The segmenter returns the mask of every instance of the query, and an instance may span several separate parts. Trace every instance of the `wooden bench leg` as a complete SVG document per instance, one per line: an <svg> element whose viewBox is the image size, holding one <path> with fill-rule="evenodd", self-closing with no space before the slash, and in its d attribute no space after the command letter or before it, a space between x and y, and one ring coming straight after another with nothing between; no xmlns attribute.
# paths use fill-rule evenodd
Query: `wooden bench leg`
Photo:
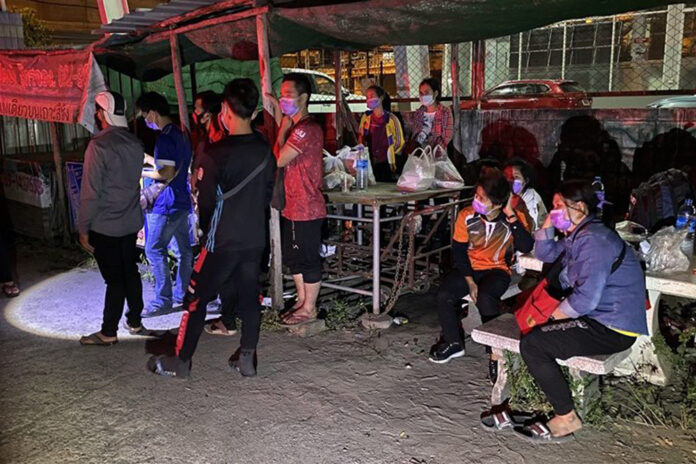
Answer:
<svg viewBox="0 0 696 464"><path fill-rule="evenodd" d="M498 357L498 373L496 382L493 387L491 397L491 405L492 407L500 405L508 399L509 399L508 372L508 367L502 350L494 348L492 350L494 355Z"/></svg>
<svg viewBox="0 0 696 464"><path fill-rule="evenodd" d="M599 380L599 376L587 373L570 367L569 371L574 383L571 387L575 400L577 411L581 418L585 417L593 408L600 399Z"/></svg>

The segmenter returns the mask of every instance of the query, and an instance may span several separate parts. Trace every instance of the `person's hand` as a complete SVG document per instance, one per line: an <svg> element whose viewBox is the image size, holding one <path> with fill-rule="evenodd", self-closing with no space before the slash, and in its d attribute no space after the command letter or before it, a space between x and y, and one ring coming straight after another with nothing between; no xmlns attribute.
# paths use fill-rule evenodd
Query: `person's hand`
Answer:
<svg viewBox="0 0 696 464"><path fill-rule="evenodd" d="M271 93L265 93L264 95L268 100L271 104L273 108L273 116L275 120L277 125L280 126L283 115L281 110L279 101L277 97Z"/></svg>
<svg viewBox="0 0 696 464"><path fill-rule="evenodd" d="M154 165L155 163L154 158L153 156L146 153L144 153L144 164Z"/></svg>
<svg viewBox="0 0 696 464"><path fill-rule="evenodd" d="M468 277L466 279L469 289L469 295L473 302L475 303L477 302L478 292L478 287L475 283L472 278Z"/></svg>
<svg viewBox="0 0 696 464"><path fill-rule="evenodd" d="M84 234L80 233L79 236L79 242L82 247L91 254L93 254L94 253L94 249L89 242L89 238L87 234Z"/></svg>
<svg viewBox="0 0 696 464"><path fill-rule="evenodd" d="M553 227L553 225L551 221L551 214L548 214L542 226L542 229L545 229Z"/></svg>

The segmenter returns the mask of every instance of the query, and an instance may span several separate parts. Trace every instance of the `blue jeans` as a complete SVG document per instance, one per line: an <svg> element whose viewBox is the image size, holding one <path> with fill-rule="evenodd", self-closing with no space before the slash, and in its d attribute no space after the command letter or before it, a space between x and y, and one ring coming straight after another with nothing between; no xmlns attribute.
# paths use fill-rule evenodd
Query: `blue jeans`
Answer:
<svg viewBox="0 0 696 464"><path fill-rule="evenodd" d="M151 309L166 310L172 309L174 303L182 303L187 290L192 271L193 261L193 254L189 238L188 211L182 210L169 215L156 214L152 213L146 214L147 231L145 247L146 255L155 279L155 299L147 306ZM167 256L167 249L172 238L176 241L178 252L178 268L175 288L173 293L169 266Z"/></svg>

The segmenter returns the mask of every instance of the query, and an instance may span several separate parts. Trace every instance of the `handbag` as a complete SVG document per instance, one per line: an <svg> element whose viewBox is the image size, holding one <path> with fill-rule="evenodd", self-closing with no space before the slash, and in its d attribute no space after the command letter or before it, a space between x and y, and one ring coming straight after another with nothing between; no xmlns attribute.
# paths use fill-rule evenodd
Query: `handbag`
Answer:
<svg viewBox="0 0 696 464"><path fill-rule="evenodd" d="M169 185L177 176L180 170L176 170L174 176L169 180L162 182L156 181L147 187L142 188L140 194L140 205L143 211L151 211L158 197Z"/></svg>
<svg viewBox="0 0 696 464"><path fill-rule="evenodd" d="M562 252L554 262L543 279L537 285L532 291L520 308L515 311L515 318L520 329L523 335L527 334L535 327L547 323L556 309L563 300L571 294L572 288L564 290L560 282L560 274L563 269L563 259L566 252ZM612 265L610 275L614 273L621 265L625 257L627 245L624 241L622 250L618 258ZM590 223L589 221L583 227Z"/></svg>
<svg viewBox="0 0 696 464"><path fill-rule="evenodd" d="M286 203L285 192L285 167L279 167L276 174L276 178L272 194L271 205L275 210L282 211L285 207Z"/></svg>

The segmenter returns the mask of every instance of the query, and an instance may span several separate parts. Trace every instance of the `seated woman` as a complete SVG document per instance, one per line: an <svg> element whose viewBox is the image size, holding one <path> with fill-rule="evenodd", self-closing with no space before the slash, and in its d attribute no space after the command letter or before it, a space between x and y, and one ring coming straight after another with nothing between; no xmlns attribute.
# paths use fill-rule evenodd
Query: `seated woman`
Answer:
<svg viewBox="0 0 696 464"><path fill-rule="evenodd" d="M500 299L510 285L510 264L515 251L530 252L533 246L533 239L527 229L526 218L510 206L510 186L500 170L491 168L483 171L475 188L475 194L472 206L463 209L457 217L452 247L455 265L454 270L444 277L437 296L437 308L442 331L442 340L431 349L430 360L436 363L445 363L453 358L465 355L464 342L459 312L463 297L469 295L478 307L483 323L498 316Z"/></svg>
<svg viewBox="0 0 696 464"><path fill-rule="evenodd" d="M366 89L367 106L368 110L362 117L360 123L360 130L358 136L358 142L368 147L375 178L379 182L393 182L397 166L397 158L401 153L404 143L403 131L399 120L391 111L391 98L381 87L374 85Z"/></svg>
<svg viewBox="0 0 696 464"><path fill-rule="evenodd" d="M631 347L639 335L648 333L645 312L645 280L639 262L632 251L615 232L607 228L595 215L597 211L597 199L591 185L584 181L569 181L562 184L553 199L553 209L540 230L535 233L535 255L545 262L553 262L564 252L562 260L564 266L559 279L562 287L571 291L568 297L560 303L548 324L534 329L521 339L520 352L530 372L553 407L555 416L545 424L538 423L515 430L532 440L546 442L566 439L583 426L575 411L571 391L556 360L563 360L576 356L606 355L621 352ZM565 239L554 241L555 228L565 234Z"/></svg>
<svg viewBox="0 0 696 464"><path fill-rule="evenodd" d="M542 199L534 188L534 176L532 167L525 161L519 158L513 158L505 163L503 172L510 183L513 194L517 196L523 200L527 210L531 219L531 230L535 232L545 221L548 213Z"/></svg>

